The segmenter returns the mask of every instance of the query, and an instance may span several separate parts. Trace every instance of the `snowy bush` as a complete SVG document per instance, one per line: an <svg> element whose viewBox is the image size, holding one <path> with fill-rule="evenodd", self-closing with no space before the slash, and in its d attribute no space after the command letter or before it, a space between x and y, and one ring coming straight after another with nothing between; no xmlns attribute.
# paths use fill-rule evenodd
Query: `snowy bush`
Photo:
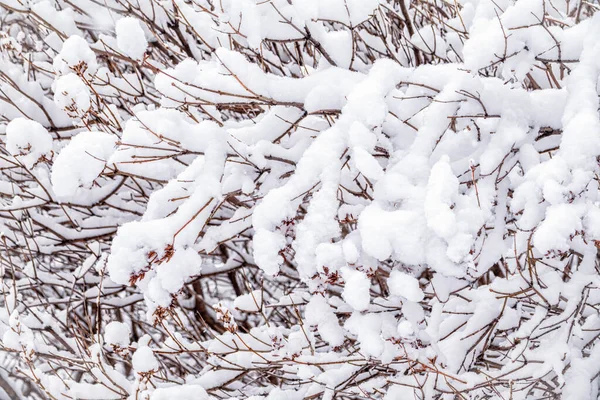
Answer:
<svg viewBox="0 0 600 400"><path fill-rule="evenodd" d="M373 0L31 0L0 0L0 268L3 275L0 302L0 398L21 399L364 399L598 399L600 389L600 17L598 1L496 0L423 1Z"/></svg>

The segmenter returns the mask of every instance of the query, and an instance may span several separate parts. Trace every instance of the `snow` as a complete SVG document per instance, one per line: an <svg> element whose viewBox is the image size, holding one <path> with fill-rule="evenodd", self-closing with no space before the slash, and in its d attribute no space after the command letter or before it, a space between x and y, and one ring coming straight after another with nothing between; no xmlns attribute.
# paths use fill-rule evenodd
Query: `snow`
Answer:
<svg viewBox="0 0 600 400"><path fill-rule="evenodd" d="M56 82L54 92L54 100L58 107L66 111L70 115L76 117L81 117L87 113L91 106L90 92L89 89L79 76L73 73L69 73L60 77Z"/></svg>
<svg viewBox="0 0 600 400"><path fill-rule="evenodd" d="M357 262L360 254L359 250L355 244L351 241L349 240L345 240L342 245L343 253L346 262L350 263L348 264L353 264Z"/></svg>
<svg viewBox="0 0 600 400"><path fill-rule="evenodd" d="M383 169L379 164L375 158L365 150L359 147L353 149L353 153L354 161L358 170L367 178L371 180L376 181L380 179L384 174Z"/></svg>
<svg viewBox="0 0 600 400"><path fill-rule="evenodd" d="M255 290L251 292L237 297L234 301L234 307L240 311L251 312L259 312L263 305L263 298L261 290Z"/></svg>
<svg viewBox="0 0 600 400"><path fill-rule="evenodd" d="M123 347L128 346L130 342L130 337L131 333L128 325L124 323L116 321L112 321L106 325L104 332L104 339L106 343L116 345Z"/></svg>
<svg viewBox="0 0 600 400"><path fill-rule="evenodd" d="M350 332L356 335L361 349L367 357L380 357L385 349L385 342L381 331L385 329L385 325L390 323L392 319L391 315L387 314L382 318L376 314L361 314L357 312L354 312L344 325Z"/></svg>
<svg viewBox="0 0 600 400"><path fill-rule="evenodd" d="M80 133L72 138L67 146L60 151L53 165L51 177L54 192L60 197L66 199L73 198L84 189L89 189L100 175L106 166L106 162L115 149L116 138L112 135L106 133L94 131Z"/></svg>
<svg viewBox="0 0 600 400"><path fill-rule="evenodd" d="M286 240L282 235L276 232L262 231L258 231L254 237L254 257L257 262L266 273L273 275L279 272L279 266L283 263L283 259L279 253L286 246Z"/></svg>
<svg viewBox="0 0 600 400"><path fill-rule="evenodd" d="M77 35L73 35L65 40L59 53L54 59L53 64L54 70L61 75L66 75L70 73L80 73L87 77L91 77L97 71L98 67L96 56L85 39Z"/></svg>
<svg viewBox="0 0 600 400"><path fill-rule="evenodd" d="M365 273L351 269L352 268L344 267L341 270L342 276L345 282L344 289L342 296L345 301L356 310L363 311L369 307L370 301L370 295L369 291L371 285L370 280Z"/></svg>
<svg viewBox="0 0 600 400"><path fill-rule="evenodd" d="M399 335L403 338L410 338L414 333L414 329L412 323L409 321L405 320L399 323L397 328Z"/></svg>
<svg viewBox="0 0 600 400"><path fill-rule="evenodd" d="M4 334L2 338L2 342L7 348L12 349L19 349L21 348L21 344L20 339L18 333L14 332L13 330L9 330L4 333Z"/></svg>
<svg viewBox="0 0 600 400"><path fill-rule="evenodd" d="M544 254L552 250L566 251L569 247L570 237L582 229L581 215L583 210L581 207L565 204L551 206L547 209L544 221L540 224L533 237L533 242L538 249Z"/></svg>
<svg viewBox="0 0 600 400"><path fill-rule="evenodd" d="M152 392L149 400L169 400L173 399L184 400L208 400L209 398L208 394L202 386L190 384L191 385L176 386L168 388L159 388Z"/></svg>
<svg viewBox="0 0 600 400"><path fill-rule="evenodd" d="M132 360L132 365L134 369L137 373L146 373L151 371L158 370L159 365L153 351L150 347L146 346L141 346L133 353Z"/></svg>
<svg viewBox="0 0 600 400"><path fill-rule="evenodd" d="M6 128L6 147L9 152L28 168L31 168L43 159L49 160L52 158L53 138L43 126L37 122L23 118L16 118L9 123Z"/></svg>
<svg viewBox="0 0 600 400"><path fill-rule="evenodd" d="M359 229L362 241L362 246L367 254L381 260L385 260L394 253L398 256L400 260L409 264L417 264L424 261L423 227L415 214L402 210L389 211L382 209L378 204L371 204L365 208L360 215L359 222Z"/></svg>
<svg viewBox="0 0 600 400"><path fill-rule="evenodd" d="M126 17L119 19L116 23L116 28L117 44L120 50L126 55L136 60L141 60L148 46L148 42L139 20L133 17Z"/></svg>
<svg viewBox="0 0 600 400"><path fill-rule="evenodd" d="M306 319L307 323L317 327L318 332L324 340L332 346L340 346L343 342L344 332L339 325L332 308L327 304L327 300L323 296L317 295L312 297L310 301L306 306Z"/></svg>
<svg viewBox="0 0 600 400"><path fill-rule="evenodd" d="M151 280L148 285L148 296L161 306L169 306L172 300L171 295L178 292L186 282L188 278L199 275L201 270L202 261L194 250L189 248L176 251L169 261L160 265L157 269L156 277Z"/></svg>
<svg viewBox="0 0 600 400"><path fill-rule="evenodd" d="M148 301L154 306L168 307L173 300L172 295L180 290L190 277L198 276L201 271L202 259L193 248L181 248L169 253L168 238L156 238L157 224L154 220L147 223L134 222L124 225L126 229L122 229L114 240L115 249L108 258L107 269L111 279L115 282L126 285L130 284L132 277L139 277L139 284L146 289ZM148 271L148 264L153 261L157 263L157 271ZM154 252L154 256L150 255Z"/></svg>
<svg viewBox="0 0 600 400"><path fill-rule="evenodd" d="M449 166L449 157L445 156L432 167L425 197L424 209L427 222L429 228L442 238L449 239L455 234L456 226L456 218L450 207L453 206L455 196L458 190L459 182Z"/></svg>
<svg viewBox="0 0 600 400"><path fill-rule="evenodd" d="M390 293L394 295L403 297L410 301L417 302L423 300L424 296L417 279L410 275L397 270L393 270L390 275L387 281L390 289Z"/></svg>

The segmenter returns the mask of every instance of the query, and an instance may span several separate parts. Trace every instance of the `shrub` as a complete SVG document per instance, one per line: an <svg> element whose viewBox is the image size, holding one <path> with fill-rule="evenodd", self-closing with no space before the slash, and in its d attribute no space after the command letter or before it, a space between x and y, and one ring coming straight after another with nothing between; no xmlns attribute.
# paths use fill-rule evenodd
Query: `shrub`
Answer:
<svg viewBox="0 0 600 400"><path fill-rule="evenodd" d="M595 1L552 2L544 0L477 1L319 0L78 0L0 1L0 266L3 275L0 302L0 386L11 399L334 399L598 398L600 367L599 187L600 137L600 18Z"/></svg>

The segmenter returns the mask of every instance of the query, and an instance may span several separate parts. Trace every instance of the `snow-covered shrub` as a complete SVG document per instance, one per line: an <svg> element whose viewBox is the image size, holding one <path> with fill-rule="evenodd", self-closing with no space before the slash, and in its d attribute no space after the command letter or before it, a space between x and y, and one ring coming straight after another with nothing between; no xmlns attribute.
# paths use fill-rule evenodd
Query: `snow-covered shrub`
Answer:
<svg viewBox="0 0 600 400"><path fill-rule="evenodd" d="M597 1L495 0L426 1L366 0L76 0L0 1L0 269L3 275L0 302L0 398L21 399L363 399L514 399L537 398L597 399L600 385L600 113L600 6Z"/></svg>

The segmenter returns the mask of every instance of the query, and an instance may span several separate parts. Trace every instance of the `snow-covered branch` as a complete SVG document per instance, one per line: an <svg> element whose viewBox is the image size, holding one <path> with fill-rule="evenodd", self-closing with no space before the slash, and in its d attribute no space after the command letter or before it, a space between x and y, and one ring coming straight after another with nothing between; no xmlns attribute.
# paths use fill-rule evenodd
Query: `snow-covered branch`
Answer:
<svg viewBox="0 0 600 400"><path fill-rule="evenodd" d="M538 398L597 399L599 394L600 270L600 18L598 1L508 0L504 1L298 0L76 0L0 0L0 339L0 397L36 399L373 399Z"/></svg>

